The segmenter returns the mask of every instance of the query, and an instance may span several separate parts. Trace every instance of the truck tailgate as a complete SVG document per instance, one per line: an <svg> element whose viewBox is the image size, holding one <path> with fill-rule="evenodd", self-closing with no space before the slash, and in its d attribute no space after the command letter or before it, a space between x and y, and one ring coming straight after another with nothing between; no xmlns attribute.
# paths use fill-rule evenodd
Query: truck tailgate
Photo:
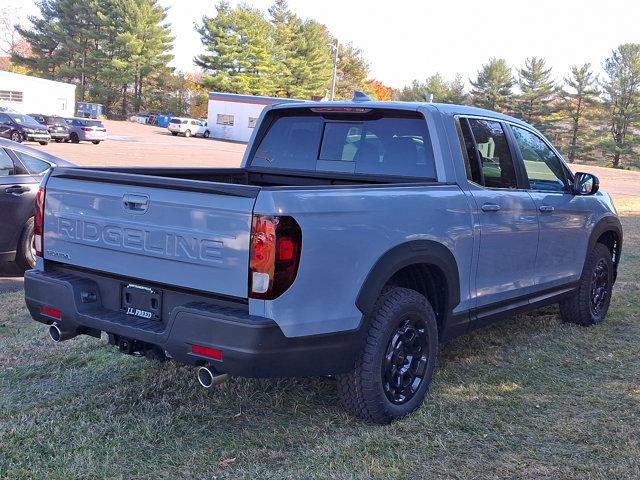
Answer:
<svg viewBox="0 0 640 480"><path fill-rule="evenodd" d="M55 169L47 182L44 221L44 259L153 282L243 298L247 298L250 231L253 207L259 188L254 187L95 170L69 169Z"/></svg>

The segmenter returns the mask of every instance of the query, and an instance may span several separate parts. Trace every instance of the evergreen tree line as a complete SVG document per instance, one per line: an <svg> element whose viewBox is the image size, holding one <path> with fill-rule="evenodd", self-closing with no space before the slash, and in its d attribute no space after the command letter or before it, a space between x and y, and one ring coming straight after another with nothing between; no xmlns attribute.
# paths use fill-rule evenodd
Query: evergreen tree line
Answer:
<svg viewBox="0 0 640 480"><path fill-rule="evenodd" d="M26 68L31 74L47 78L77 84L77 101L93 101L106 105L110 115L125 116L132 111L139 111L146 98L146 104L162 98L166 87L166 75L171 72L167 65L171 58L172 40L170 26L166 21L167 13L157 0L39 0L40 17L29 17L30 28L15 27L17 31L30 45L30 52L12 51L11 56L12 63Z"/></svg>
<svg viewBox="0 0 640 480"><path fill-rule="evenodd" d="M303 20L291 10L285 0L276 0L266 14L245 4L234 8L225 0L216 4L216 15L204 17L197 29L206 52L194 58L194 63L208 73L203 82L205 87L211 90L226 92L306 99L326 96L330 86L333 68L332 46L337 41L324 25L314 20ZM336 98L351 98L354 89L365 90L384 95L379 89L380 85L368 82L369 68L361 50L350 44L339 45L338 53Z"/></svg>
<svg viewBox="0 0 640 480"><path fill-rule="evenodd" d="M637 153L640 142L640 44L622 44L603 61L604 73L599 79L589 63L572 66L559 84L553 80L552 69L547 67L545 59L537 57L527 58L522 67L517 69L515 74L504 59L492 58L480 68L475 78L469 80L472 89L466 92L464 78L459 74L451 81L447 81L439 74L432 75L422 82L416 81L397 92L397 99L408 101L426 101L431 94L435 102L473 105L512 115L532 124L544 133L560 148L570 161L582 161L603 163L615 167L640 168Z"/></svg>

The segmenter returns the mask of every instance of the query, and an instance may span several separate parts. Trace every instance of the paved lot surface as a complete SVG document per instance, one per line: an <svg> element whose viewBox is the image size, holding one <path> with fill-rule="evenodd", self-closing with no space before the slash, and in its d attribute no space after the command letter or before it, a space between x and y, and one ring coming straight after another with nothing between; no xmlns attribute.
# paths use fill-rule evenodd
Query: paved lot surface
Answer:
<svg viewBox="0 0 640 480"><path fill-rule="evenodd" d="M108 140L97 145L85 141L78 144L66 143L51 143L45 147L31 142L30 145L83 166L187 166L232 167L240 164L246 144L193 137L189 138L171 136L167 129L128 122L106 120L104 123L107 130Z"/></svg>
<svg viewBox="0 0 640 480"><path fill-rule="evenodd" d="M28 144L83 166L189 166L212 167L234 167L240 164L245 148L244 144L210 139L174 137L165 129L128 122L114 121L104 121L110 139L98 145L87 143L74 144L68 143L59 144L54 143L44 146ZM640 172L634 172L590 166L572 165L573 171L587 171L599 177L602 189L610 193L614 199L620 199L640 196ZM22 286L22 276L16 267L10 264L0 265L0 292L19 290Z"/></svg>

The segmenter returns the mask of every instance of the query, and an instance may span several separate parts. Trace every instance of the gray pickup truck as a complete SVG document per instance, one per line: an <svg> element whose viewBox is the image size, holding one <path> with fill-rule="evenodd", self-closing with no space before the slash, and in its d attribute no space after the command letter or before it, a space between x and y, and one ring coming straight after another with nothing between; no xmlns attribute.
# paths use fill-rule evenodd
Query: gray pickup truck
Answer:
<svg viewBox="0 0 640 480"><path fill-rule="evenodd" d="M413 411L422 403L433 376L439 344L506 315L559 301L563 320L589 326L603 321L607 312L621 252L622 229L609 195L598 190L598 178L586 173L572 174L558 153L540 133L518 119L471 107L435 104L374 102L360 97L348 102L283 104L265 108L239 169L54 168L41 184L35 225L37 266L25 275L26 302L34 319L48 325L53 340L106 333L110 343L125 353L177 361L196 366L199 381L208 388L228 375L255 377L335 375L342 404L351 413L373 423L386 423Z"/></svg>

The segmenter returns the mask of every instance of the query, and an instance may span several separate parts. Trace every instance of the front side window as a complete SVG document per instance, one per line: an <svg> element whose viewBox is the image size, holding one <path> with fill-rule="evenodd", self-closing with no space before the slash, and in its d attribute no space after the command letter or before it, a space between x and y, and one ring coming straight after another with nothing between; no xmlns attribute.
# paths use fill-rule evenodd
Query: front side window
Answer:
<svg viewBox="0 0 640 480"><path fill-rule="evenodd" d="M14 174L14 165L12 160L4 149L0 148L0 177L5 177Z"/></svg>
<svg viewBox="0 0 640 480"><path fill-rule="evenodd" d="M514 126L511 126L512 130L515 137L517 146L521 154L529 181L531 189L535 190L552 191L564 191L568 185L566 172L561 161L548 145L539 137L533 133L525 129Z"/></svg>
<svg viewBox="0 0 640 480"><path fill-rule="evenodd" d="M514 164L509 149L505 133L500 122L487 120L471 118L467 120L475 142L475 150L480 162L480 167L484 181L484 186L491 188L517 188L517 181Z"/></svg>
<svg viewBox="0 0 640 480"><path fill-rule="evenodd" d="M433 154L427 129L423 118L416 116L364 114L360 115L333 113L326 116L309 114L277 117L271 124L251 160L253 166L289 169L294 170L353 173L436 179L436 175Z"/></svg>

